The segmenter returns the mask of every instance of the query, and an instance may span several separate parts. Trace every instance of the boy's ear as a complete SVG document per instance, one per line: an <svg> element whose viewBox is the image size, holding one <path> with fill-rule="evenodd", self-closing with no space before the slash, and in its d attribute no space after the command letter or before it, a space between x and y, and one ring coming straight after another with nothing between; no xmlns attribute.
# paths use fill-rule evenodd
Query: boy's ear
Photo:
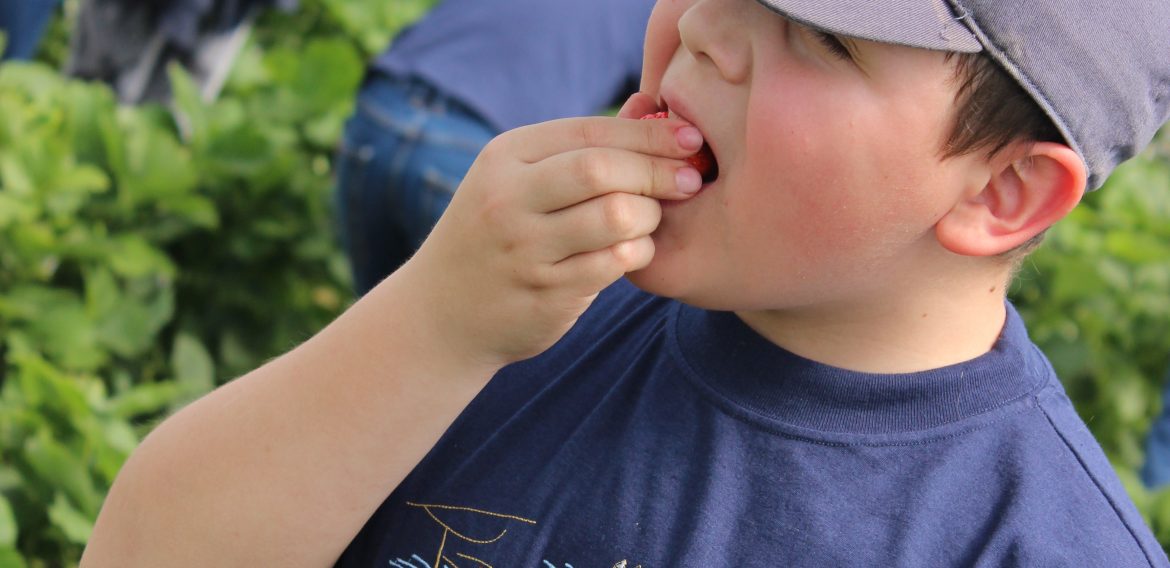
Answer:
<svg viewBox="0 0 1170 568"><path fill-rule="evenodd" d="M1087 177L1085 166L1075 151L1063 144L1048 142L1032 142L1022 145L1015 153L1016 159L994 159L988 163L992 169L990 178L986 185L964 195L935 226L937 240L951 252L969 256L992 256L1007 252L1023 244L1068 214L1079 202L1085 190ZM1011 156L1013 151L1009 148L999 156Z"/></svg>

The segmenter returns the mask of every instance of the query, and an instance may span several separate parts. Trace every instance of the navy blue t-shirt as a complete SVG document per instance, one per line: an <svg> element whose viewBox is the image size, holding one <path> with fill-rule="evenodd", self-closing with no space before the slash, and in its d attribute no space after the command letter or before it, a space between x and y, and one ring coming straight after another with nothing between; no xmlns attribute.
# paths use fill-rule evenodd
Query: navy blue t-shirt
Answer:
<svg viewBox="0 0 1170 568"><path fill-rule="evenodd" d="M503 369L457 420L421 464L380 507L340 559L339 566L605 568L791 566L839 567L1006 566L1169 566L1169 562L1123 490L1110 465L1069 402L1046 359L1029 340L1020 318L1010 306L1003 335L989 353L965 363L923 373L874 375L833 368L793 355L760 337L732 313L706 311L643 293L624 281L606 289L570 333L545 354Z"/></svg>
<svg viewBox="0 0 1170 568"><path fill-rule="evenodd" d="M490 124L501 131L558 118L595 114L637 89L641 68L645 27L655 0L444 0L418 22L397 36L390 49L376 60L373 67L400 76L414 76L424 80L478 112Z"/></svg>

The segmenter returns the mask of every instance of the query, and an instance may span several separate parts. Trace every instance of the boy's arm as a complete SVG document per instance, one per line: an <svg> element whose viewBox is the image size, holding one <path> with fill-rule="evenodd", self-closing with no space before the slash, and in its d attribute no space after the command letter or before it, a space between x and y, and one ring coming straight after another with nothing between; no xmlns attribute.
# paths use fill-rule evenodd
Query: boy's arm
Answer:
<svg viewBox="0 0 1170 568"><path fill-rule="evenodd" d="M196 401L158 426L126 462L107 498L82 561L83 566L322 566L331 565L381 502L419 462L453 420L502 365L542 352L564 334L604 286L649 262L654 250L649 235L661 218L657 199L684 199L674 176L702 141L678 141L682 122L587 118L547 123L507 133L489 144L466 177L447 212L416 256L313 338L284 355ZM652 103L635 96L622 116L641 116Z"/></svg>

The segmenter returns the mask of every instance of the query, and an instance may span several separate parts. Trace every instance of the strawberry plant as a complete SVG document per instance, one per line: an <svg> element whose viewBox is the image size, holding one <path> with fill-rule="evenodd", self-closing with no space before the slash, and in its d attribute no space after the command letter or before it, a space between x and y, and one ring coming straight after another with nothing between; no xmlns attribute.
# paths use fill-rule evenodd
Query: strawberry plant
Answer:
<svg viewBox="0 0 1170 568"><path fill-rule="evenodd" d="M0 65L0 262L0 567L75 565L108 487L124 460L157 420L195 397L282 352L322 327L349 302L348 270L331 226L332 155L367 61L397 28L429 7L430 0L385 3L362 18L355 3L303 0L299 12L264 14L234 66L221 98L205 103L182 68L170 69L175 95L173 106L119 107L107 86L64 79L56 69L66 51L68 19L76 1L66 0L65 16L52 25L39 62Z"/></svg>

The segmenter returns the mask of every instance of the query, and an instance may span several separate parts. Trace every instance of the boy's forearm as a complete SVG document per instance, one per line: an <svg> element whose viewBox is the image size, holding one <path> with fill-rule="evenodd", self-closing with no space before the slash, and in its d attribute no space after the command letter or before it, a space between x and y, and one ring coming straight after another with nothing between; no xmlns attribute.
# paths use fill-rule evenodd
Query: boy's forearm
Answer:
<svg viewBox="0 0 1170 568"><path fill-rule="evenodd" d="M324 566L332 563L380 503L412 469L496 370L492 364L464 360L419 317L419 307L392 277L316 337L279 358L199 400L160 425L126 463L108 497L83 560L83 566Z"/></svg>

